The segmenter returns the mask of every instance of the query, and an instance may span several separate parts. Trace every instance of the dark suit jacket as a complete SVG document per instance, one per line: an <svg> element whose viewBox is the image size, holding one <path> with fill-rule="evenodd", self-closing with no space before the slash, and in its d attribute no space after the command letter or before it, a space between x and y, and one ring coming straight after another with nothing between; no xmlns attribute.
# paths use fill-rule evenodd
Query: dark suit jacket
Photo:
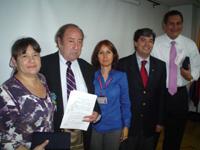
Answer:
<svg viewBox="0 0 200 150"><path fill-rule="evenodd" d="M164 96L166 84L166 68L165 63L160 60L159 60L154 57L150 56L150 65L149 76L148 80L147 87L148 88L144 89L141 76L136 57L136 56L135 52L134 54L126 57L119 60L118 69L127 73L128 80L129 86L129 94L132 106L131 105L132 111L132 119L131 126L129 130L129 135L132 136L137 135L141 128L143 131L145 136L152 136L155 130L156 124L160 124L161 125L163 124L164 106Z"/></svg>
<svg viewBox="0 0 200 150"><path fill-rule="evenodd" d="M40 72L45 75L50 91L51 92L55 93L57 98L56 99L57 106L57 110L54 115L54 131L57 132L62 131L60 130L60 126L62 119L64 110L63 105L62 93L61 86L60 70L59 63L59 55L57 51L56 53L55 53L42 57L42 66ZM78 59L78 62L84 79L89 93L94 93L93 81L94 71L93 67L88 63L82 59ZM86 146L89 146L91 133L91 128L90 126L87 132L84 132L84 144L86 150L90 149ZM95 111L100 113L100 109L96 102L96 104L94 110Z"/></svg>

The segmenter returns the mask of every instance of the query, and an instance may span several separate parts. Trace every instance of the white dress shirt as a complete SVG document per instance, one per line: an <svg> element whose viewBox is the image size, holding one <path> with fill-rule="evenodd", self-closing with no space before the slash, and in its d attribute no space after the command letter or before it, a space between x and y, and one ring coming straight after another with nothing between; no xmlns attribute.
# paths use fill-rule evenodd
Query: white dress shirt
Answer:
<svg viewBox="0 0 200 150"><path fill-rule="evenodd" d="M136 52L136 57L139 69L140 71L141 69L141 65L142 67L141 62L142 61L144 60L147 61L146 65L145 66L146 70L149 76L149 69L150 65L149 58L151 57L147 57L146 59L141 58L137 53L137 50Z"/></svg>
<svg viewBox="0 0 200 150"><path fill-rule="evenodd" d="M168 87L169 71L169 58L171 45L170 41L174 41L176 42L175 46L177 51L177 56L175 62L176 63L178 67L177 76L177 86L179 87L187 85L189 82L182 77L180 73L180 69L183 61L186 56L189 56L190 59L191 73L193 80L197 80L199 78L200 72L200 55L198 51L198 49L195 43L190 39L182 35L180 35L175 39L173 40L168 37L167 34L165 34L156 38L152 52L151 55L160 59L166 63L167 74L167 78L166 87Z"/></svg>
<svg viewBox="0 0 200 150"><path fill-rule="evenodd" d="M66 63L67 62L61 54L59 52L59 57L60 73L61 77L60 77L61 79L62 93L63 100L64 110L65 111L67 104L67 86L66 75L67 67L68 67ZM77 60L73 60L75 61L72 61L71 68L74 74L76 83L76 87L78 91L87 92L88 92L88 90L85 82Z"/></svg>

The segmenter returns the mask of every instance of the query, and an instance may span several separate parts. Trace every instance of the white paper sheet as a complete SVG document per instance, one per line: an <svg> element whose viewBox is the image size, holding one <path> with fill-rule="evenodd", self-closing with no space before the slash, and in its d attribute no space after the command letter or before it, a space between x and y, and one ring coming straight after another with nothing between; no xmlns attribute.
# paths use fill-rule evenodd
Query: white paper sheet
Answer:
<svg viewBox="0 0 200 150"><path fill-rule="evenodd" d="M96 95L90 94L87 93L74 90L70 92L70 93L67 105L66 110L63 117L60 128L63 129L77 129L84 130L86 131L89 125L89 122L82 121L84 117L92 114L97 97Z"/></svg>

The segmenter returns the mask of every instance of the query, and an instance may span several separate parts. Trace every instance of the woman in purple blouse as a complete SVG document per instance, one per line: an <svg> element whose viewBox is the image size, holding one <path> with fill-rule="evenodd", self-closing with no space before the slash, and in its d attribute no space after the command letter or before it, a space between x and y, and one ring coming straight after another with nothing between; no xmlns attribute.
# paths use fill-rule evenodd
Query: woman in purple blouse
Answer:
<svg viewBox="0 0 200 150"><path fill-rule="evenodd" d="M55 106L52 102L48 88L44 76L38 73L41 67L40 54L41 49L38 43L32 38L23 38L18 40L13 44L11 52L12 56L11 59L12 66L15 70L13 75L6 81L0 86L0 142L2 146L2 149L8 150L17 149L30 149L31 143L31 136L33 132L53 132L53 114L55 110ZM43 150L48 143L48 139L40 145L35 148L35 150Z"/></svg>

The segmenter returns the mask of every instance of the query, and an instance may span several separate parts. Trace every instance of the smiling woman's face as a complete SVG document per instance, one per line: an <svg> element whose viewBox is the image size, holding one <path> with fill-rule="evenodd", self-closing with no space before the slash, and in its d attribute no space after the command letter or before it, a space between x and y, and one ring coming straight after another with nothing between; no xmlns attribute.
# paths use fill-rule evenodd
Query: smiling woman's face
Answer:
<svg viewBox="0 0 200 150"><path fill-rule="evenodd" d="M29 75L35 75L39 72L41 65L40 53L36 52L33 48L33 47L29 45L26 50L26 52L18 55L15 61L14 57L13 59L12 57L14 65L16 68L18 74Z"/></svg>

